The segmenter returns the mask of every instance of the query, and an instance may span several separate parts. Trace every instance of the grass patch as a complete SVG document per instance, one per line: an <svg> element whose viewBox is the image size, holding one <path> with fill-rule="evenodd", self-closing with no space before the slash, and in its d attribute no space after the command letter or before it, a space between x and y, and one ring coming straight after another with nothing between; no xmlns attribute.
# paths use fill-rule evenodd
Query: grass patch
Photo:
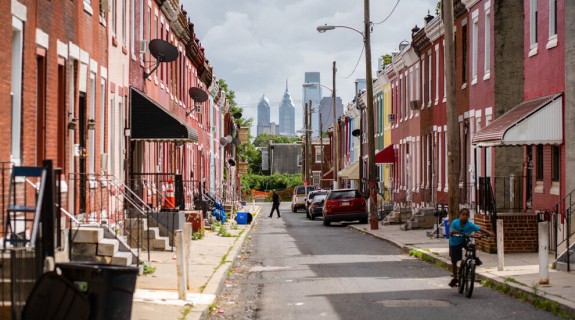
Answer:
<svg viewBox="0 0 575 320"><path fill-rule="evenodd" d="M189 314L192 310L193 306L193 304L186 304L182 310L181 311L181 315L179 319L180 320L185 320Z"/></svg>
<svg viewBox="0 0 575 320"><path fill-rule="evenodd" d="M509 295L522 301L529 302L537 308L551 313L564 319L572 319L574 316L564 309L562 307L559 303L547 299L539 295L539 284L532 285L533 293L528 293L524 291L513 288L507 284L502 284L496 283L488 279L481 280L481 284L486 287L496 290ZM523 284L511 278L506 278L505 281L514 283Z"/></svg>
<svg viewBox="0 0 575 320"><path fill-rule="evenodd" d="M224 237L234 237L234 235L233 235L228 231L226 227L222 225L222 226L219 227L218 235Z"/></svg>
<svg viewBox="0 0 575 320"><path fill-rule="evenodd" d="M420 251L416 250L410 250L409 253L409 255L417 258L423 261L430 263L435 264L437 260L434 258Z"/></svg>
<svg viewBox="0 0 575 320"><path fill-rule="evenodd" d="M196 231L198 232L193 232L192 235L192 240L197 240L202 239L204 235L203 234L201 231Z"/></svg>
<svg viewBox="0 0 575 320"><path fill-rule="evenodd" d="M525 286L527 286L527 285L511 277L509 277L504 279L505 282L513 283Z"/></svg>
<svg viewBox="0 0 575 320"><path fill-rule="evenodd" d="M213 314L216 310L218 307L217 301L213 300L215 301L211 303L208 308L210 314Z"/></svg>
<svg viewBox="0 0 575 320"><path fill-rule="evenodd" d="M426 252L430 252L432 251L428 248L423 248L421 250Z"/></svg>

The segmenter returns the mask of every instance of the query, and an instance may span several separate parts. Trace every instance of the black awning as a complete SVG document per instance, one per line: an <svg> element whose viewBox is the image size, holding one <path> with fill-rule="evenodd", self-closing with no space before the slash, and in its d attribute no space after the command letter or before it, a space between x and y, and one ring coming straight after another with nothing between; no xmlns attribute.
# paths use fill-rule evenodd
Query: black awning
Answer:
<svg viewBox="0 0 575 320"><path fill-rule="evenodd" d="M173 141L194 142L198 142L198 134L196 130L187 124L173 116L170 112L151 99L144 93L132 87L130 91L131 105L131 140L159 141Z"/></svg>

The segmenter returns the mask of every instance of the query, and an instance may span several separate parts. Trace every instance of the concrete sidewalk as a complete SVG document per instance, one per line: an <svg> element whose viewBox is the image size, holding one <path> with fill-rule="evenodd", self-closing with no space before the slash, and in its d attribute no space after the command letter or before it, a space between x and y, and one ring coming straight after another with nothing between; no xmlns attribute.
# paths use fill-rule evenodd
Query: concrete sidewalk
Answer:
<svg viewBox="0 0 575 320"><path fill-rule="evenodd" d="M545 307L561 309L560 314L566 317L575 319L575 274L561 271L549 270L549 285L539 285L539 266L538 253L520 253L505 254L504 260L505 264L504 271L497 271L497 254L477 252L483 263L477 270L478 279L483 280L488 279L491 286L519 297L524 298L536 304L547 299L548 303L539 303ZM426 256L425 260L433 261L438 265L451 268L451 264L448 253L448 240L444 238L429 238L426 233L429 230L414 230L404 231L400 230L399 225L379 225L379 230L370 230L369 225L356 225L350 227L388 242L407 251L416 250ZM549 261L554 261L554 256L550 254Z"/></svg>
<svg viewBox="0 0 575 320"><path fill-rule="evenodd" d="M222 237L217 235L217 230L213 231L206 230L205 237L199 240L191 241L192 250L190 261L192 271L191 288L188 292L186 300L178 300L175 252L151 252L151 262L145 262L157 269L153 274L138 277L133 301L132 320L179 319L200 319L209 312L209 306L213 303L223 284L227 273L237 256L245 240L249 235L253 225L238 225L238 230L231 230L227 225L227 230L238 237ZM252 206L248 205L242 210L251 212L254 217L261 211L261 206ZM147 259L147 253L143 253L140 259Z"/></svg>

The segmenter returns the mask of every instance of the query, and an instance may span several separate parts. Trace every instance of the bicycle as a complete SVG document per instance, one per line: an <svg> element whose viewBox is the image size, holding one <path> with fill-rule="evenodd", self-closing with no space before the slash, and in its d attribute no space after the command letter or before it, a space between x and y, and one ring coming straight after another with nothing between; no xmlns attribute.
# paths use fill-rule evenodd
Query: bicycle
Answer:
<svg viewBox="0 0 575 320"><path fill-rule="evenodd" d="M476 244L471 240L476 239L488 238L487 235L474 236L461 233L456 234L456 236L462 236L464 239L465 256L460 265L458 275L459 280L458 291L461 294L465 293L466 298L471 298L474 289L475 275L475 271L476 267L482 264L478 257L476 255Z"/></svg>

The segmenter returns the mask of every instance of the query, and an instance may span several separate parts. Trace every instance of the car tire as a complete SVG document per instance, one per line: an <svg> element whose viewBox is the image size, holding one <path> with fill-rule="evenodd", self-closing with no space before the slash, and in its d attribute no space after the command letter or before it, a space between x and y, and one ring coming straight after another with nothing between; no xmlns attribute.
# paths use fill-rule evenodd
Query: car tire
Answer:
<svg viewBox="0 0 575 320"><path fill-rule="evenodd" d="M330 226L330 221L328 220L324 217L323 224L325 226Z"/></svg>
<svg viewBox="0 0 575 320"><path fill-rule="evenodd" d="M295 212L296 214L297 210L293 205L291 209L294 214Z"/></svg>
<svg viewBox="0 0 575 320"><path fill-rule="evenodd" d="M310 214L310 220L313 220L311 221L315 220L315 213L314 215L313 210Z"/></svg>
<svg viewBox="0 0 575 320"><path fill-rule="evenodd" d="M306 210L306 218L309 220L311 220L309 212Z"/></svg>
<svg viewBox="0 0 575 320"><path fill-rule="evenodd" d="M359 219L359 223L362 224L367 224L368 222L368 218L366 217L364 218Z"/></svg>

